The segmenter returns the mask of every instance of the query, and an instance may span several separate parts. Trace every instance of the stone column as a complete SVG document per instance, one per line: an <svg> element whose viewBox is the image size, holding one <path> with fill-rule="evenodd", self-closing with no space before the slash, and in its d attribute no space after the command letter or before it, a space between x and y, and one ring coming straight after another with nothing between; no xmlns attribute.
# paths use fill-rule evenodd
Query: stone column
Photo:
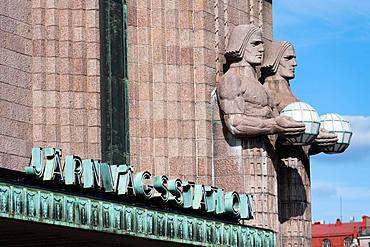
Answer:
<svg viewBox="0 0 370 247"><path fill-rule="evenodd" d="M12 169L17 169L21 170L25 164L29 161L29 156L32 146L32 54L34 51L32 48L32 31L31 21L32 5L31 1L21 1L1 0L0 3L0 101L0 166Z"/></svg>

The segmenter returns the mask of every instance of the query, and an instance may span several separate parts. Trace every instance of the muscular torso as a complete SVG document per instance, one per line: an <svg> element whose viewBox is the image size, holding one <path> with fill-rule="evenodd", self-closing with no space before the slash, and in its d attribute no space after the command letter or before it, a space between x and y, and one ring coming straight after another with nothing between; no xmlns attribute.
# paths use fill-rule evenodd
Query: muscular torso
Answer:
<svg viewBox="0 0 370 247"><path fill-rule="evenodd" d="M272 118L274 114L273 113L273 105L271 99L262 86L257 80L252 80L241 75L241 80L244 85L242 86L246 88L243 94L244 103L245 105L244 114L251 116L257 116L263 118ZM249 79L249 83L247 82Z"/></svg>
<svg viewBox="0 0 370 247"><path fill-rule="evenodd" d="M289 83L284 79L278 79L268 78L263 85L267 92L271 97L275 104L278 111L281 112L281 110L285 108L288 104L299 101L293 94L290 87Z"/></svg>
<svg viewBox="0 0 370 247"><path fill-rule="evenodd" d="M222 108L225 114L242 114L247 116L251 116L263 118L272 118L274 115L274 105L269 95L259 81L248 73L244 71L244 67L238 67L234 68L231 68L224 76L220 84L218 91L220 97Z"/></svg>

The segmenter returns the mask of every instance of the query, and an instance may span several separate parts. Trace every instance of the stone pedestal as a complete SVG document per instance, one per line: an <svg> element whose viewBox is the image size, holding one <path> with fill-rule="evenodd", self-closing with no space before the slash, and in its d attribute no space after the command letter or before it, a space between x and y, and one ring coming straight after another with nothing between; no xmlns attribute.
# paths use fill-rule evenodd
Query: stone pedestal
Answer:
<svg viewBox="0 0 370 247"><path fill-rule="evenodd" d="M276 160L272 143L274 142L274 135L270 139L266 136L263 136L254 138L242 139L237 138L231 134L223 124L219 117L217 110L214 114L214 119L212 124L213 136L213 153L214 175L214 181L216 186L222 187L229 191L234 191L253 194L254 198L254 219L243 222L250 225L271 229L277 232L279 231L278 216L278 200L277 196L278 192L277 181L277 166L273 160Z"/></svg>

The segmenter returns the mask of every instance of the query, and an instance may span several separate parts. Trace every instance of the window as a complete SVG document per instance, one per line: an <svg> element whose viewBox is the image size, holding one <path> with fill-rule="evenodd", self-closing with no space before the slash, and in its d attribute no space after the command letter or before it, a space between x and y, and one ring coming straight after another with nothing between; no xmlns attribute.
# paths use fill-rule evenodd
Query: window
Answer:
<svg viewBox="0 0 370 247"><path fill-rule="evenodd" d="M352 242L352 238L350 237L345 237L344 242L344 246L346 247L350 247Z"/></svg>
<svg viewBox="0 0 370 247"><path fill-rule="evenodd" d="M323 245L321 246L326 247L331 247L331 244L330 240L326 239L324 240L323 241Z"/></svg>
<svg viewBox="0 0 370 247"><path fill-rule="evenodd" d="M102 129L101 133L102 147L102 157L103 161L108 161L116 164L129 163L129 157L128 100L127 51L128 47L127 36L127 0L105 0L100 2L100 12L101 28L100 32L101 48L101 80L101 117Z"/></svg>

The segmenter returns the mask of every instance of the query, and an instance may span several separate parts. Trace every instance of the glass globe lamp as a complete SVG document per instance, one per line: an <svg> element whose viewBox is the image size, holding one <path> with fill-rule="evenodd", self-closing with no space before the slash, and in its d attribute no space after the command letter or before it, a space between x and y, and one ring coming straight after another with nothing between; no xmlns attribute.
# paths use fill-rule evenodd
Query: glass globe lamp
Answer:
<svg viewBox="0 0 370 247"><path fill-rule="evenodd" d="M331 113L333 114L327 114L320 116L321 126L323 128L329 131L336 134L338 138L338 140L336 144L325 148L323 151L326 153L341 153L345 151L348 147L349 146L352 135L352 131L349 122L339 115L337 114Z"/></svg>
<svg viewBox="0 0 370 247"><path fill-rule="evenodd" d="M288 116L292 118L297 121L301 122L305 124L305 133L301 135L293 137L286 138L287 141L287 145L307 145L311 143L315 139L319 132L320 126L320 120L319 116L317 112L313 107L306 103L302 102L295 102L288 105L281 111L281 115Z"/></svg>

